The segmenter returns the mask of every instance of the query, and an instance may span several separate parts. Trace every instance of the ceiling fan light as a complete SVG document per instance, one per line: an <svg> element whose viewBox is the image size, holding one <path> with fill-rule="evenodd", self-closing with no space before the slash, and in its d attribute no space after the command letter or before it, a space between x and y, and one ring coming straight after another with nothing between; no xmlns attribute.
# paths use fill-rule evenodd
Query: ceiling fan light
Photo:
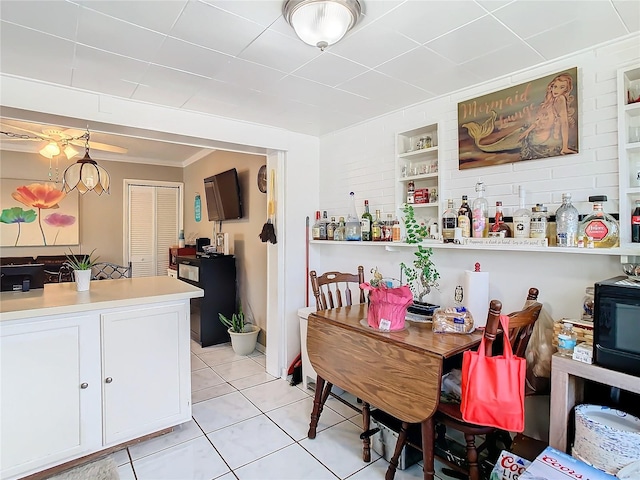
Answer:
<svg viewBox="0 0 640 480"><path fill-rule="evenodd" d="M356 0L288 0L284 6L284 17L294 29L298 37L307 44L318 47L322 50L328 46L337 43L356 23L361 13L360 3Z"/></svg>
<svg viewBox="0 0 640 480"><path fill-rule="evenodd" d="M51 159L60 154L60 149L56 142L52 141L39 151L40 154L46 158L47 158Z"/></svg>
<svg viewBox="0 0 640 480"><path fill-rule="evenodd" d="M89 157L87 152L84 157L68 167L63 174L62 190L68 193L74 189L77 189L82 194L93 191L100 195L105 192L109 195L110 178L108 172Z"/></svg>
<svg viewBox="0 0 640 480"><path fill-rule="evenodd" d="M68 160L69 160L80 153L74 148L70 145L67 144L64 149L63 151Z"/></svg>

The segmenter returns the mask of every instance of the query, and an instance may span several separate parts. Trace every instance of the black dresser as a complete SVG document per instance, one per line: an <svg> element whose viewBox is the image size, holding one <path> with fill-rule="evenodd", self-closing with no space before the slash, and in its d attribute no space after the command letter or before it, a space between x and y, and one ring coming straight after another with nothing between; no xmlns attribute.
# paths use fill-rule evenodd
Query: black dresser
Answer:
<svg viewBox="0 0 640 480"><path fill-rule="evenodd" d="M204 290L204 297L191 299L191 337L203 347L231 341L227 329L219 320L219 312L229 318L236 312L236 270L235 257L231 255L220 255L216 256L177 256L178 279L199 287Z"/></svg>

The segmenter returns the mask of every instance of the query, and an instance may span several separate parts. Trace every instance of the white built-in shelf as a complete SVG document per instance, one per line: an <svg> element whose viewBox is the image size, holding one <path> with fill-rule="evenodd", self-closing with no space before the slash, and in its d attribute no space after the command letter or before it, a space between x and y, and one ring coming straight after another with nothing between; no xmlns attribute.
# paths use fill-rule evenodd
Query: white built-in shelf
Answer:
<svg viewBox="0 0 640 480"><path fill-rule="evenodd" d="M438 173L436 172L434 173L429 173L410 176L405 177L401 177L397 180L401 182L406 182L419 180L431 178L438 178Z"/></svg>
<svg viewBox="0 0 640 480"><path fill-rule="evenodd" d="M640 116L640 102L637 102L632 104L628 104L623 107L623 111L631 117L633 117Z"/></svg>
<svg viewBox="0 0 640 480"><path fill-rule="evenodd" d="M401 242L373 242L351 241L335 241L313 240L309 243L317 245L341 245L371 247L382 247L388 251L396 251L411 248L415 248L419 245L436 249L455 250L472 250L525 252L567 254L590 255L629 256L640 256L640 246L634 246L630 244L612 248L575 248L553 247L518 246L504 245L459 245L451 243L444 243L435 240L422 242L421 244L413 244Z"/></svg>
<svg viewBox="0 0 640 480"><path fill-rule="evenodd" d="M398 158L407 159L409 159L413 157L419 157L429 153L436 153L439 147L435 146L434 147L426 148L418 150L409 151L404 153L398 154Z"/></svg>

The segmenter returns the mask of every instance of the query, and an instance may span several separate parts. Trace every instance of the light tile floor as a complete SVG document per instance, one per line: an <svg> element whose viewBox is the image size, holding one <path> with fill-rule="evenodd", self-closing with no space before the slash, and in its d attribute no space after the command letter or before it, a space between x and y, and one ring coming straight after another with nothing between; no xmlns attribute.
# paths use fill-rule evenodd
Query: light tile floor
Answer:
<svg viewBox="0 0 640 480"><path fill-rule="evenodd" d="M265 356L256 351L248 357L236 355L228 344L204 348L192 341L191 353L193 419L175 428L173 432L135 445L114 454L121 480L319 480L330 479L369 480L384 479L388 463L372 450L372 463L363 463L361 455L361 416L333 398L329 399L321 416L316 440L307 439L307 433L313 402L313 390L303 390L302 385L290 386L286 380L273 377L265 372ZM422 468L420 463L402 471L398 470L395 478L399 480L422 479ZM441 473L442 464L436 461L436 474L439 479L447 480L451 478Z"/></svg>

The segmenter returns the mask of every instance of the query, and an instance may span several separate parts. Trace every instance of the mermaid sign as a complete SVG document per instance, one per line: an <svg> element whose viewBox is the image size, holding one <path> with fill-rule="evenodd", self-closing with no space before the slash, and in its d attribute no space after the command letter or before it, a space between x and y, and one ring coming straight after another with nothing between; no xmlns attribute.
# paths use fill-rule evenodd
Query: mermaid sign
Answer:
<svg viewBox="0 0 640 480"><path fill-rule="evenodd" d="M474 168L578 153L578 114L577 67L569 70L561 72L467 101L458 104L459 163L459 169Z"/></svg>

